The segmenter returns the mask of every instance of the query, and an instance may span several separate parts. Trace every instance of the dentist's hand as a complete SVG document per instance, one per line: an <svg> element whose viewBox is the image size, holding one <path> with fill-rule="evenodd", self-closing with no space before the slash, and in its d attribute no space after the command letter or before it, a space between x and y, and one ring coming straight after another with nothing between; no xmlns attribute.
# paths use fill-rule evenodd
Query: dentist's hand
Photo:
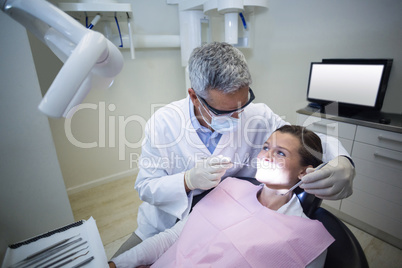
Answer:
<svg viewBox="0 0 402 268"><path fill-rule="evenodd" d="M339 156L330 161L324 167L317 171L313 168L309 168L306 170L307 174L302 179L303 183L299 186L305 190L305 191L318 197L318 198L330 200L337 200L345 198L351 195L353 191L352 186L355 173L355 169L348 158L344 156Z"/></svg>
<svg viewBox="0 0 402 268"><path fill-rule="evenodd" d="M203 160L196 162L195 167L185 172L184 178L185 182L186 189L191 190L198 189L207 190L212 188L218 185L227 169L231 168L233 165L231 162L230 158L220 155L218 156L212 156Z"/></svg>

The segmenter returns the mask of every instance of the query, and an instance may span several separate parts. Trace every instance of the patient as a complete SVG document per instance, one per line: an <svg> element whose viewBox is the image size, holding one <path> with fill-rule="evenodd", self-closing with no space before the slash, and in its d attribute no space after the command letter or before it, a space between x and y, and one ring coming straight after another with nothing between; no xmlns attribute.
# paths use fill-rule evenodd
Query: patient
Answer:
<svg viewBox="0 0 402 268"><path fill-rule="evenodd" d="M152 267L196 267L200 266L217 267L323 267L326 255L326 249L334 240L320 222L306 218L296 194L287 191L304 176L307 168L316 168L321 162L322 148L320 138L314 133L299 126L286 125L276 130L267 140L258 156L256 179L263 184L256 186L247 181L228 177L198 203L188 217L177 223L174 227L144 241L140 244L110 261L110 267L133 267L152 264Z"/></svg>

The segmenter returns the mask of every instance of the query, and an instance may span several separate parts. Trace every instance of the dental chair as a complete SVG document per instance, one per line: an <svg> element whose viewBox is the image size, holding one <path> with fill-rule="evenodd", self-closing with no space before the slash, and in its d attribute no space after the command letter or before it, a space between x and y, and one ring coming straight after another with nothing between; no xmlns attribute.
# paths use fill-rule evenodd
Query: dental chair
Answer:
<svg viewBox="0 0 402 268"><path fill-rule="evenodd" d="M336 240L328 247L326 259L324 267L327 268L350 268L369 268L368 263L364 252L356 238L346 225L335 216L324 208L320 207L322 200L311 194L306 193L302 189L298 187L294 191L299 199L303 208L304 213L311 219L315 219L321 222L327 230ZM194 197L192 205L193 206L206 195L210 191L206 191L201 194ZM256 185L262 184L254 178L248 178L242 177L238 179L246 180Z"/></svg>
<svg viewBox="0 0 402 268"><path fill-rule="evenodd" d="M369 267L365 254L358 241L356 238L346 225L335 216L324 208L320 207L322 200L311 194L306 193L300 188L296 188L294 192L297 194L303 208L304 213L311 219L315 219L321 222L327 230L336 240L328 247L326 259L324 267L326 268L351 267L362 268Z"/></svg>

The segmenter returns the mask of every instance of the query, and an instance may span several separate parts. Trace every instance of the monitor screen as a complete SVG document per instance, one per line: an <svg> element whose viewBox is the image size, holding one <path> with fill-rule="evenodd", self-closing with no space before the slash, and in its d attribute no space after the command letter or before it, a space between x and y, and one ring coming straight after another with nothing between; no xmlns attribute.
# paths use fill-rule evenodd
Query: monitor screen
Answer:
<svg viewBox="0 0 402 268"><path fill-rule="evenodd" d="M363 107L379 109L381 108L387 84L389 73L388 67L386 61L376 60L371 62L367 61L344 61L328 60L327 62L315 63L311 63L310 75L308 87L307 100L321 104L333 102L359 107Z"/></svg>

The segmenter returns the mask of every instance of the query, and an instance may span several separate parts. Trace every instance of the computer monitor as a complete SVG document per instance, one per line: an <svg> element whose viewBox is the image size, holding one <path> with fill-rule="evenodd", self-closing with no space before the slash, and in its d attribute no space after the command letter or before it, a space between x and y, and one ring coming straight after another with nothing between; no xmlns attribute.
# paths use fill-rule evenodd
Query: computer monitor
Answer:
<svg viewBox="0 0 402 268"><path fill-rule="evenodd" d="M381 110L388 82L390 72L392 65L392 59L325 59L321 62L315 62L311 63L307 95L308 101L324 106L335 101L342 110Z"/></svg>

